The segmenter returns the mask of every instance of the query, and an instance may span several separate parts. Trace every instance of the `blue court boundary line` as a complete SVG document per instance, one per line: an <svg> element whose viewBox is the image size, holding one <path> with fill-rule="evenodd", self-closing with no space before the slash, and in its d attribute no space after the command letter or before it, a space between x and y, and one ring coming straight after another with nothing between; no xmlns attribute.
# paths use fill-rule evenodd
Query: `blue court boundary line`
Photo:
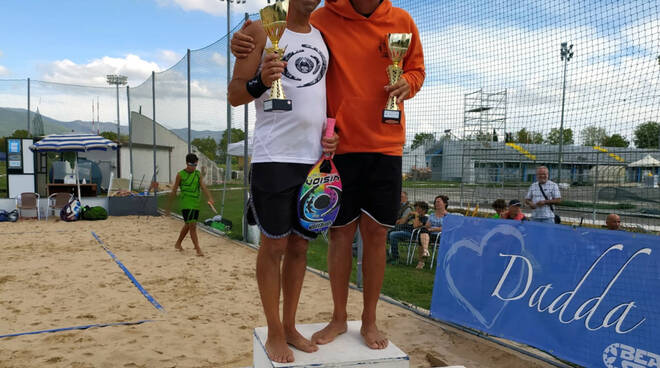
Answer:
<svg viewBox="0 0 660 368"><path fill-rule="evenodd" d="M19 336L26 335L33 335L37 334L59 332L63 331L76 330L84 330L92 328L98 328L115 326L130 325L137 325L150 322L156 322L153 320L139 320L141 321L129 322L122 322L99 324L94 324L61 328L42 330L30 332L17 333L4 335L0 335L0 338L6 338Z"/></svg>
<svg viewBox="0 0 660 368"><path fill-rule="evenodd" d="M96 233L92 231L91 233L104 250L105 250L124 272L131 281L138 289L149 302L157 309L164 312L164 308L150 295L135 278L131 273L112 252L108 249L103 241L99 237Z"/></svg>

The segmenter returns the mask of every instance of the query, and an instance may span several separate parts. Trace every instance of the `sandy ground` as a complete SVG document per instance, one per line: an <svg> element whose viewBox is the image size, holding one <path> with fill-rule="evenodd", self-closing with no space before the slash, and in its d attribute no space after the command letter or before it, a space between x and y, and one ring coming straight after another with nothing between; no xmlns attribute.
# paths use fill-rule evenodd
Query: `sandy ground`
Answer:
<svg viewBox="0 0 660 368"><path fill-rule="evenodd" d="M200 232L201 245L208 257L195 257L190 239L184 241L184 253L174 252L173 245L182 223L171 218L115 217L105 221L67 223L52 220L47 223L30 220L13 223L0 223L0 335L91 324L138 321L151 318L154 322L131 326L117 326L12 337L0 339L0 367L246 367L252 365L252 329L265 324L255 279L256 251L238 243ZM394 343L410 355L412 367L431 367L426 355L430 353L448 364L469 367L544 367L548 365L423 318L401 308L381 301L378 309L380 325ZM331 304L329 281L308 271L298 312L299 323L325 322L331 317ZM164 307L165 312L158 311L138 290L92 236L95 231L108 247L144 287ZM359 320L362 302L361 293L351 289L348 308L350 320Z"/></svg>

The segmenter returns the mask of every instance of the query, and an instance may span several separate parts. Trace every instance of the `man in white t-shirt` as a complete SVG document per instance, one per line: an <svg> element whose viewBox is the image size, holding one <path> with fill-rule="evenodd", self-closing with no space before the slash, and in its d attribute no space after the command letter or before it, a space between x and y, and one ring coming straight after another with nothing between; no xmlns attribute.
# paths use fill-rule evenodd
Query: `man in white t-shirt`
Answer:
<svg viewBox="0 0 660 368"><path fill-rule="evenodd" d="M549 175L548 168L544 166L539 166L536 171L537 182L535 182L531 185L525 198L525 202L533 211L530 219L534 221L554 224L555 213L554 212L554 205L561 203L561 196L558 185L548 179Z"/></svg>

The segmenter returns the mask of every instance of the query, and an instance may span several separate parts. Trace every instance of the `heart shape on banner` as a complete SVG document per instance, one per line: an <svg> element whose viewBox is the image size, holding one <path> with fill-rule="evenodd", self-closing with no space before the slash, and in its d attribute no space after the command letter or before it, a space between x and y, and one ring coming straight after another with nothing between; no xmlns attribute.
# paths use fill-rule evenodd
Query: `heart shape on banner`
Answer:
<svg viewBox="0 0 660 368"><path fill-rule="evenodd" d="M451 263L453 258L460 249L466 248L481 257L484 249L491 238L497 234L512 236L519 240L521 248L521 254L525 254L525 242L523 236L517 228L511 225L505 224L500 224L487 233L481 240L479 244L470 239L463 239L453 244L447 252L443 261L443 267L449 291L463 307L469 311L481 324L487 328L491 328L497 320L508 304L508 301L503 302L495 314L491 316L487 317L470 302L458 288L451 273ZM522 274L524 269L520 268L521 277L513 292L518 292L523 285L523 279Z"/></svg>

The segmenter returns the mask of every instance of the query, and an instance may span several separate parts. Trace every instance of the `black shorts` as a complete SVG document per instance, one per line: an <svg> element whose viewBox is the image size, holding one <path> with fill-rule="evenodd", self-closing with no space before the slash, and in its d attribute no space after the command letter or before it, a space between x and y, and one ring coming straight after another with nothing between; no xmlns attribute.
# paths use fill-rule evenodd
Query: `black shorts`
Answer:
<svg viewBox="0 0 660 368"><path fill-rule="evenodd" d="M257 224L264 235L269 238L282 238L293 232L308 240L316 239L317 234L303 228L300 223L297 211L297 205L300 189L313 165L309 164L283 163L255 163L251 165L250 176L250 197L247 210L247 222L252 225Z"/></svg>
<svg viewBox="0 0 660 368"><path fill-rule="evenodd" d="M199 210L197 209L182 209L181 212L185 223L192 223L197 222L197 221L199 217Z"/></svg>
<svg viewBox="0 0 660 368"><path fill-rule="evenodd" d="M343 190L340 211L332 227L338 227L346 225L358 219L363 211L381 225L392 227L396 222L400 204L402 180L402 157L385 155L377 153L349 153L334 156L334 162L341 177Z"/></svg>

